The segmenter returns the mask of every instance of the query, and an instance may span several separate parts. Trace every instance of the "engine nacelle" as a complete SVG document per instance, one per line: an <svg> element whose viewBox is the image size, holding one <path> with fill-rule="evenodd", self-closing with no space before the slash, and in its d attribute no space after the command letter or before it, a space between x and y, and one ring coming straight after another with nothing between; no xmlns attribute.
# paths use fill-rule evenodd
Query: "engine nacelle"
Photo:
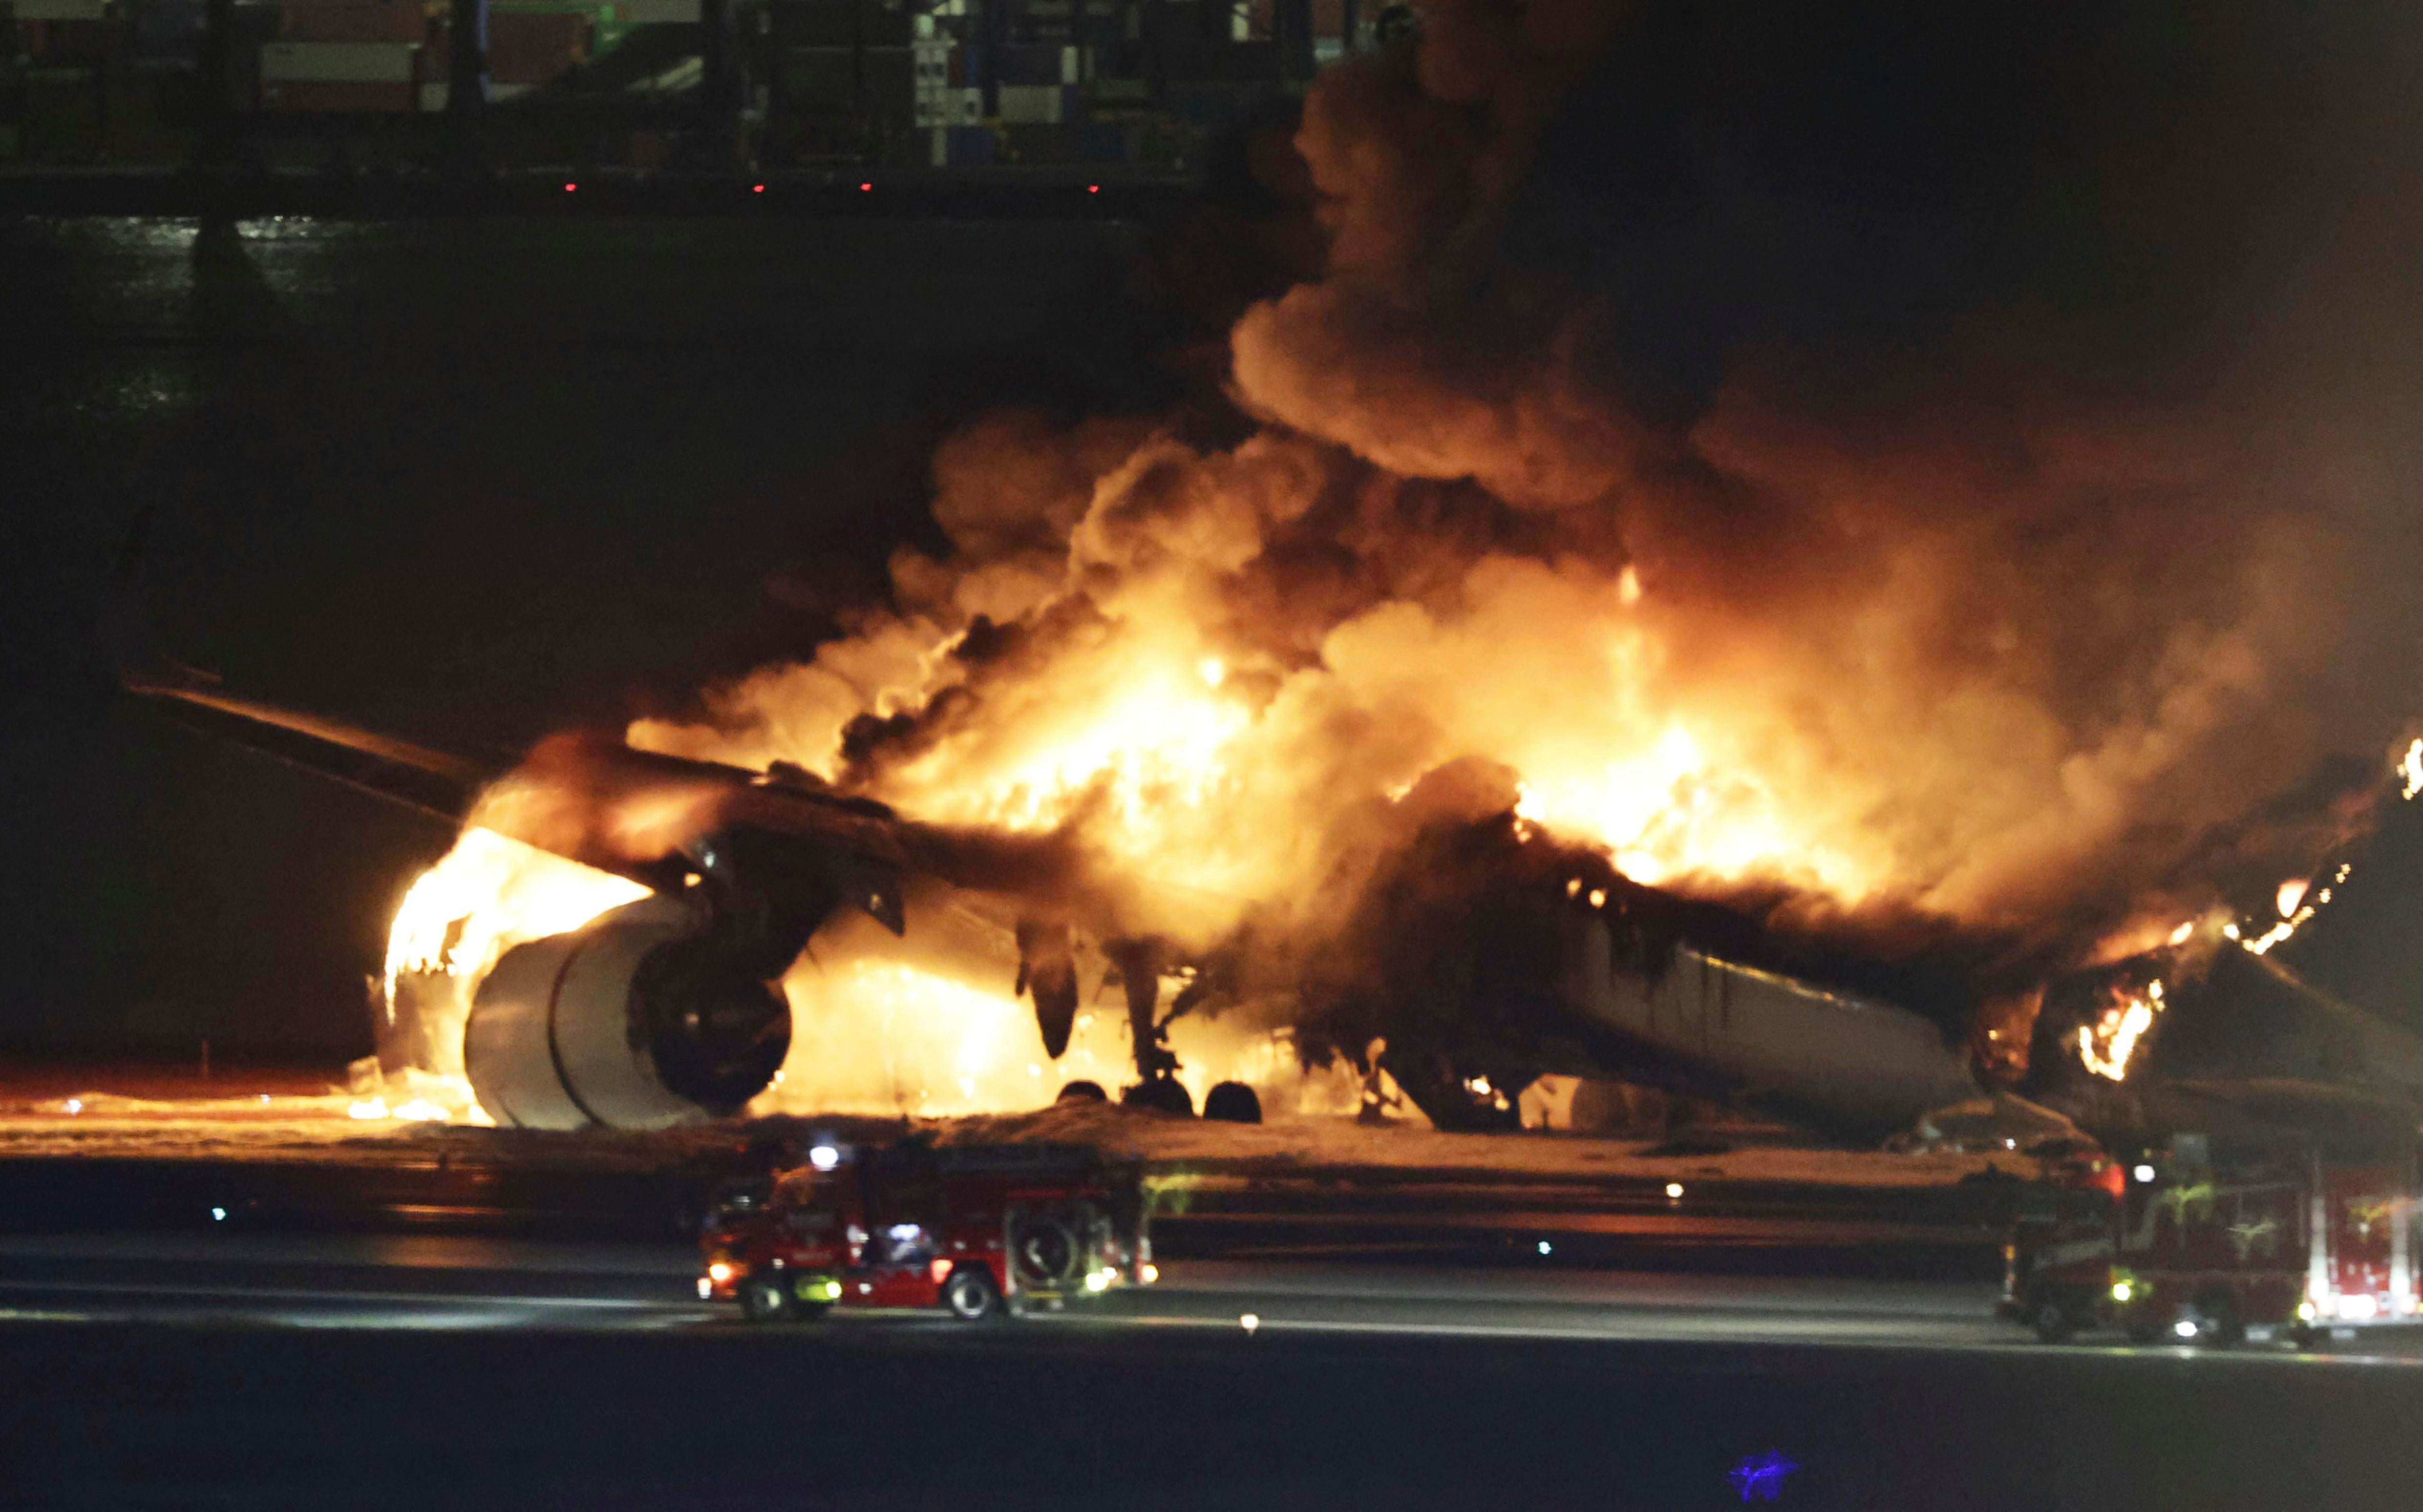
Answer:
<svg viewBox="0 0 2423 1512"><path fill-rule="evenodd" d="M789 1006L776 987L719 958L689 909L672 898L651 897L608 912L582 929L525 943L504 953L477 990L464 1035L465 1072L482 1106L500 1126L558 1129L594 1126L659 1128L730 1114L768 1085L787 1052L791 1031Z"/></svg>

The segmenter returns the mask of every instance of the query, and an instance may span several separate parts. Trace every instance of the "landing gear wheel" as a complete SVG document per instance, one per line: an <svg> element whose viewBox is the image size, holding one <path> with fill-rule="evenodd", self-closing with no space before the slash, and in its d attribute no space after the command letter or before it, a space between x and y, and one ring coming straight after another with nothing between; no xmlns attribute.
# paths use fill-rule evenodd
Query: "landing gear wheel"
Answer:
<svg viewBox="0 0 2423 1512"><path fill-rule="evenodd" d="M2075 1321L2068 1308L2056 1298L2046 1297L2037 1300L2030 1315L2031 1326L2039 1340L2048 1345L2058 1345L2067 1342L2075 1332Z"/></svg>
<svg viewBox="0 0 2423 1512"><path fill-rule="evenodd" d="M1243 1083L1232 1080L1217 1083L1207 1093L1202 1110L1204 1119L1243 1124L1259 1124L1263 1118L1258 1095L1253 1088Z"/></svg>
<svg viewBox="0 0 2423 1512"><path fill-rule="evenodd" d="M761 1324L782 1321L792 1315L793 1307L790 1294L777 1279L769 1276L752 1276L743 1283L738 1297L742 1316L749 1322Z"/></svg>
<svg viewBox="0 0 2423 1512"><path fill-rule="evenodd" d="M1195 1110L1191 1095L1183 1085L1173 1078L1161 1077L1144 1081L1127 1090L1121 1097L1126 1106L1143 1108L1184 1117L1192 1117Z"/></svg>
<svg viewBox="0 0 2423 1512"><path fill-rule="evenodd" d="M1076 1079L1067 1084L1059 1091L1054 1104L1100 1104L1108 1102L1107 1094L1100 1084L1090 1079Z"/></svg>
<svg viewBox="0 0 2423 1512"><path fill-rule="evenodd" d="M942 1300L955 1317L967 1322L984 1321L999 1316L1003 1310L1003 1298L989 1270L980 1265L963 1265L954 1268L942 1286Z"/></svg>

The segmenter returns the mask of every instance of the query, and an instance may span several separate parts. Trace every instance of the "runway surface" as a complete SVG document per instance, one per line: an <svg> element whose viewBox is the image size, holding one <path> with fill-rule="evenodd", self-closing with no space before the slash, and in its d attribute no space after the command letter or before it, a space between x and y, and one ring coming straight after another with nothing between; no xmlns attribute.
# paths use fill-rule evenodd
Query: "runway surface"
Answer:
<svg viewBox="0 0 2423 1512"><path fill-rule="evenodd" d="M1537 1268L1173 1261L1162 1284L1113 1297L1098 1309L971 1327L918 1315L837 1315L817 1325L756 1328L694 1299L690 1254L675 1247L437 1237L226 1234L9 1236L0 1254L0 1505L37 1507L694 1507L736 1500L808 1508L895 1504L1034 1507L1676 1507L1741 1504L1731 1472L1773 1453L1792 1464L1779 1504L1845 1507L2350 1507L2404 1504L2400 1444L2423 1396L2418 1362L2383 1350L2045 1348L1992 1322L1989 1288L1975 1284L1663 1275Z"/></svg>
<svg viewBox="0 0 2423 1512"><path fill-rule="evenodd" d="M730 1308L695 1299L696 1255L682 1247L536 1242L441 1236L293 1236L232 1234L70 1236L0 1238L0 1317L372 1329L545 1329L595 1331L711 1331L741 1327ZM1943 1351L2039 1350L2023 1333L1991 1317L1995 1288L1985 1284L1607 1272L1561 1265L1552 1244L1534 1265L1482 1268L1275 1262L1169 1261L1158 1285L1127 1289L1069 1312L1025 1316L1010 1327L1089 1330L1237 1329L1251 1315L1257 1332L1817 1345ZM814 1328L882 1331L960 1327L922 1314L838 1313ZM2399 1353L2341 1348L2342 1362L2413 1365ZM2291 1358L2293 1352L2257 1344L2230 1359Z"/></svg>
<svg viewBox="0 0 2423 1512"><path fill-rule="evenodd" d="M1291 1166L1222 1173L1171 1160L1154 1176L1156 1248L1176 1260L1324 1260L1441 1268L1530 1264L1545 1240L1559 1268L1889 1279L1999 1277L1999 1240L2022 1188L2017 1181L1866 1187L1690 1174L1686 1186L1664 1175ZM383 1233L594 1242L686 1242L733 1159L695 1161L658 1152L643 1159L533 1158L467 1138L426 1150L379 1147L377 1159L309 1158L288 1150L274 1158L214 1159L88 1154L0 1158L0 1235L150 1230L247 1236Z"/></svg>

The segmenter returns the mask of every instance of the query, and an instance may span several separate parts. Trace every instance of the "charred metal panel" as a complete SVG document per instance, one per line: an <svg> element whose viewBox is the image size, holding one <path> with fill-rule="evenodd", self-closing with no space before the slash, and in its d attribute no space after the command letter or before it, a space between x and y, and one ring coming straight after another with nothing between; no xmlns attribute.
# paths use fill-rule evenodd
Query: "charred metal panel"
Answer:
<svg viewBox="0 0 2423 1512"><path fill-rule="evenodd" d="M1575 1016L1655 1057L1667 1058L1778 1112L1845 1129L1881 1132L1905 1126L1924 1110L1976 1095L1977 1088L1963 1058L1949 1049L1933 1022L1902 1007L1842 993L1675 944L1660 970L1642 970L1618 951L1606 920L1593 914L1576 914L1566 940L1565 999Z"/></svg>

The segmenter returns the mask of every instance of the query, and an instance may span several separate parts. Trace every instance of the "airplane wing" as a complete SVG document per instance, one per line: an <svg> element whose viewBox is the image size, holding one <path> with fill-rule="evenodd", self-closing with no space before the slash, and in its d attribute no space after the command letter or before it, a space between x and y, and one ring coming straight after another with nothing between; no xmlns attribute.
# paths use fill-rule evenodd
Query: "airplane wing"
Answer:
<svg viewBox="0 0 2423 1512"><path fill-rule="evenodd" d="M895 937L908 932L911 890L918 895L920 951L976 948L986 978L1033 1001L1046 1051L1055 1060L1068 1047L1079 995L1070 937L1079 927L1107 943L1139 933L1123 890L1092 875L1078 849L1061 838L920 824L870 800L836 792L797 767L761 772L633 749L617 735L576 732L547 739L520 758L445 748L242 694L158 651L133 588L154 512L138 513L120 555L111 632L123 686L175 723L453 825L478 825L562 857L635 880L661 896L611 912L580 935L597 937L597 969L568 971L587 944L562 936L560 969L476 1003L466 1044L467 1071L493 1117L543 1127L655 1123L736 1109L768 1083L788 1042L788 1011L775 984L836 912L860 912Z"/></svg>
<svg viewBox="0 0 2423 1512"><path fill-rule="evenodd" d="M436 818L480 825L561 856L658 888L679 887L721 833L747 832L763 847L847 854L863 861L930 874L961 889L1027 895L1034 906L1054 915L1085 907L1085 890L1067 847L1052 840L918 823L871 800L838 794L797 771L769 773L635 749L612 735L578 732L549 738L518 761L466 754L230 692L212 676L169 661L121 670L122 685L177 724Z"/></svg>
<svg viewBox="0 0 2423 1512"><path fill-rule="evenodd" d="M504 774L504 765L374 732L326 717L289 710L228 693L209 675L168 662L148 669L120 670L126 689L150 701L171 722L435 817L459 822L467 816L483 790Z"/></svg>
<svg viewBox="0 0 2423 1512"><path fill-rule="evenodd" d="M907 932L910 891L927 898L939 884L957 898L952 912L983 917L1014 967L1001 984L1033 998L1048 1049L1065 1049L1079 991L1068 959L1072 926L1110 939L1125 930L1118 896L1090 880L1080 857L1059 838L958 828L907 820L880 803L834 792L795 768L764 772L633 749L615 735L578 732L548 738L517 761L447 749L229 691L214 676L155 655L120 668L123 685L176 723L399 805L454 824L474 824L568 858L707 906L705 926L722 953L762 979L777 978L837 906L861 910L895 936Z"/></svg>

